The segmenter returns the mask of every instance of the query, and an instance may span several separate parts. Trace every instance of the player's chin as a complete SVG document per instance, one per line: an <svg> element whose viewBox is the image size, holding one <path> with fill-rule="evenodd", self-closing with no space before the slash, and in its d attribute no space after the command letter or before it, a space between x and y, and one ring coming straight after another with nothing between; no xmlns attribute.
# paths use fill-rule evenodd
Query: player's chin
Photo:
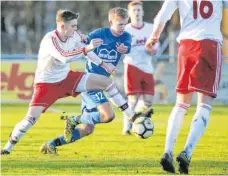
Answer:
<svg viewBox="0 0 228 176"><path fill-rule="evenodd" d="M124 29L123 31L119 31L118 34L121 35L124 33Z"/></svg>
<svg viewBox="0 0 228 176"><path fill-rule="evenodd" d="M73 37L74 33L70 34L69 33L68 37L71 38Z"/></svg>

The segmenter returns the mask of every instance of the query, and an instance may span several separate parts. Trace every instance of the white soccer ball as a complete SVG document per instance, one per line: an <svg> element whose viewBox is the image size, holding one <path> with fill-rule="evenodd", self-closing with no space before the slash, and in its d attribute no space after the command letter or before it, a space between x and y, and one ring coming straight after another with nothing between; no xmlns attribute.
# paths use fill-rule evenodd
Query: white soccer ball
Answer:
<svg viewBox="0 0 228 176"><path fill-rule="evenodd" d="M151 137L153 134L154 128L154 124L152 120L150 119L152 118L143 117L139 117L139 118L135 120L133 124L133 128L132 128L135 135L140 138L145 139Z"/></svg>

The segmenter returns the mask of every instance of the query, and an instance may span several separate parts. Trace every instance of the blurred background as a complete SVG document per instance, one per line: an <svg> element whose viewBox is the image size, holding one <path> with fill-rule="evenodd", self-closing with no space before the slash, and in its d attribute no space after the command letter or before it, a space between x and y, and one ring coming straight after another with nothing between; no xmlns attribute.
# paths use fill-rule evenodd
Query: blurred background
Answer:
<svg viewBox="0 0 228 176"><path fill-rule="evenodd" d="M40 42L45 33L54 29L55 29L55 16L58 9L68 9L80 13L79 24L79 29L82 33L87 34L97 28L104 27L108 27L108 16L107 16L109 9L118 6L126 8L130 1L71 1L69 2L63 1L1 1L1 63L2 102L17 102L29 101L33 92L32 85L34 75L34 71L36 67L37 54ZM178 11L176 11L172 18L168 23L161 37L162 47L160 53L151 59L156 69L155 73L156 83L156 103L175 103L176 56L176 50L177 44L175 40L180 28ZM219 93L216 103L223 104L228 104L228 19L228 10L224 10L224 16L222 24L222 31L224 36L223 55L223 70ZM152 22L162 5L163 1L143 1L144 7L144 20L147 22ZM122 64L119 64L120 70L118 73L116 80L121 90L123 90ZM72 68L83 70L84 68L84 63L77 63L72 66Z"/></svg>

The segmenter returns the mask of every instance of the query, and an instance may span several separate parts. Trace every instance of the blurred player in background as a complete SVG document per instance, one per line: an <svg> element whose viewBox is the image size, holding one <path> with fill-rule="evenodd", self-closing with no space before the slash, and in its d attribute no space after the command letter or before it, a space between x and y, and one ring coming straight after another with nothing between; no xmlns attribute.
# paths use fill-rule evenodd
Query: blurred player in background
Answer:
<svg viewBox="0 0 228 176"><path fill-rule="evenodd" d="M145 48L145 44L150 35L153 26L151 23L147 23L143 21L144 12L143 9L143 3L139 1L133 1L128 4L128 10L131 21L126 27L126 31L130 33L132 37L131 49L130 53L127 54L124 59L124 84L125 92L128 98L128 103L132 110L138 112L146 110L152 106L154 97L154 88L155 86L153 74L154 70L152 63L152 54L155 54L159 47L159 43L157 41L156 46L153 47L153 51L148 52ZM132 123L125 115L123 126L123 132L122 130L123 135L131 134L130 131L132 127ZM138 103L141 98L143 103ZM148 117L151 113L147 115Z"/></svg>
<svg viewBox="0 0 228 176"><path fill-rule="evenodd" d="M76 72L71 71L69 67L69 62L77 60L85 55L93 64L104 67L107 72L111 73L115 72L116 67L112 64L103 62L95 53L90 51L103 44L103 40L98 38L91 39L89 45L85 46L85 44L81 42L81 38L77 32L77 24L78 14L75 13L68 10L58 10L56 17L57 29L50 32L45 35L41 42L38 57L38 63L34 83L34 93L26 117L16 125L10 136L8 141L3 150L1 150L1 155L5 155L9 154L15 145L36 122L41 114L45 112L49 106L50 106L57 100L64 97L71 96L75 97L82 92L93 90L105 90L110 99L120 106L124 104L125 108L124 110L131 118L133 113L128 107L126 102L117 89L113 80L107 76L90 73ZM83 127L74 133L76 138L80 138L80 133L84 133L88 130Z"/></svg>
<svg viewBox="0 0 228 176"><path fill-rule="evenodd" d="M220 30L223 10L223 1L221 0L213 1L193 0L166 0L154 21L154 26L152 35L146 44L146 48L150 51L152 51L154 45L158 40L161 33L166 23L171 17L174 12L177 8L179 9L181 28L180 33L177 39L179 44L178 49L177 85L176 88L177 93L176 104L171 113L169 118L166 137L165 150L160 162L164 170L174 173L175 171L173 160L173 149L185 115L191 103L193 92L198 92L198 99L197 108L191 124L190 131L185 145L183 151L178 154L176 159L179 164L179 169L180 173L188 174L189 166L193 150L201 137L205 131L209 121L209 117L211 112L213 99L216 98L217 92L219 85L221 73L222 58L221 49L223 38Z"/></svg>
<svg viewBox="0 0 228 176"><path fill-rule="evenodd" d="M99 123L107 123L111 121L115 118L115 114L110 103L103 92L104 91L90 91L81 93L82 105L82 114L68 118L65 113L66 125L64 132L65 141L62 140L64 136L61 136L48 142L41 146L41 152L46 153L52 154L56 154L56 147L69 143L75 142L77 140L84 136L89 135L93 132L95 125ZM116 66L118 63L122 55L130 52L131 46L131 38L130 34L124 31L129 19L127 10L119 7L109 10L109 18L110 28L101 28L94 31L89 34L87 39L89 43L91 41L94 39L99 38L103 40L103 43L93 51L103 60L104 63L108 63L112 64ZM94 64L89 60L86 65L86 73L93 73L107 77L110 77L110 73L101 67ZM78 127L74 128L79 124L87 128L87 132L83 133L80 133L80 138L77 136L78 132ZM128 106L126 100L125 103L120 106L117 104L120 110L124 111ZM118 90L113 91L111 96L115 96L120 94ZM134 117L136 118L137 113ZM121 100L121 98L118 99Z"/></svg>

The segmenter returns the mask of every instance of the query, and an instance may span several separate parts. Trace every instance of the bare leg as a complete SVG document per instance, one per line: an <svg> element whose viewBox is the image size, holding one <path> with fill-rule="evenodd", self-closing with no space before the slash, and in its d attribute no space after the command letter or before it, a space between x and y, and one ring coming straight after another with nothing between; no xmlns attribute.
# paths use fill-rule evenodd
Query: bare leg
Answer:
<svg viewBox="0 0 228 176"><path fill-rule="evenodd" d="M127 102L123 96L120 93L116 86L114 81L110 78L101 75L93 74L89 74L89 75L85 81L86 86L86 90L83 91L96 90L105 90L111 102L113 102L120 110L124 112L124 114L130 118L131 117L135 114L134 113L129 107ZM77 89L76 90L77 92Z"/></svg>

